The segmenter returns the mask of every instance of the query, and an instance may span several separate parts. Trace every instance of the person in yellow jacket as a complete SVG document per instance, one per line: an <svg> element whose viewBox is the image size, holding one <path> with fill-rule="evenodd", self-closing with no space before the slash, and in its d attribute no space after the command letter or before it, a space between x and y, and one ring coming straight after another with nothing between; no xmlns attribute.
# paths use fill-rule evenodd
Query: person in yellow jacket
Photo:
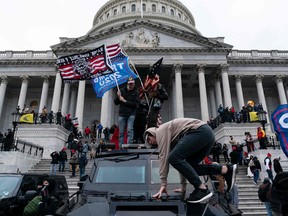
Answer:
<svg viewBox="0 0 288 216"><path fill-rule="evenodd" d="M186 179L193 185L195 189L187 201L191 203L197 203L210 198L213 194L200 179L199 176L206 175L215 175L222 174L227 184L227 192L230 192L235 182L237 168L237 164L231 165L209 164L201 164L205 156L209 155L215 141L214 133L209 125L200 120L192 118L178 118L160 125L159 128L153 127L147 129L144 134L145 139L148 147L158 147L159 153L159 173L161 181L161 186L158 192L152 196L155 198L160 198L164 192L168 195L167 186L167 178L169 170L169 163L179 172L182 187L173 191L178 192L186 192Z"/></svg>

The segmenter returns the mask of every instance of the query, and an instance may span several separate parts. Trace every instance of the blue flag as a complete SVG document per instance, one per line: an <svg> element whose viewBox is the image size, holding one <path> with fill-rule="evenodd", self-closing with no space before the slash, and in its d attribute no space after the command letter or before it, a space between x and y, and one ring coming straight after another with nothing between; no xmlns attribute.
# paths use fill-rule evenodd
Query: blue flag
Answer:
<svg viewBox="0 0 288 216"><path fill-rule="evenodd" d="M277 132L281 147L287 158L288 156L288 104L284 104L284 105L277 106L279 107L272 113L272 120L274 128L275 131Z"/></svg>
<svg viewBox="0 0 288 216"><path fill-rule="evenodd" d="M123 53L119 44L114 44L116 45L107 46L107 52L111 62L111 67L114 72L115 73L99 76L97 77L92 80L91 81L93 87L97 97L101 97L105 94L104 93L117 85L121 85L127 81L129 77L133 77L135 79L139 77L130 69L128 61L128 56L127 56ZM117 83L116 82L117 79Z"/></svg>

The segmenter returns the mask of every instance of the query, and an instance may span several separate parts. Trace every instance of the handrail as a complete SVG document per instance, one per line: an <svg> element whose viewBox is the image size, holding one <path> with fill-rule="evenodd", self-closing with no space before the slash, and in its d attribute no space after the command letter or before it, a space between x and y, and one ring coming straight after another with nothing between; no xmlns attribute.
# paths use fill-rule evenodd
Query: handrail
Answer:
<svg viewBox="0 0 288 216"><path fill-rule="evenodd" d="M31 156L32 152L35 156L38 156L43 157L44 147L39 145L37 145L27 141L18 139L16 138L12 144L11 146L8 139L7 141L6 138L2 138L1 140L0 138L0 151L18 151L24 153L30 154ZM25 149L28 149L28 151L25 151Z"/></svg>

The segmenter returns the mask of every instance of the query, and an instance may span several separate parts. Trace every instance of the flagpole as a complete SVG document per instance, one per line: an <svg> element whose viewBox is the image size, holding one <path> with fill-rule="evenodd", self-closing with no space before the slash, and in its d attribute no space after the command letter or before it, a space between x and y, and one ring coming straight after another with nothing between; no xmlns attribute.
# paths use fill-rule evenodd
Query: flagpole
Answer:
<svg viewBox="0 0 288 216"><path fill-rule="evenodd" d="M149 106L149 101L147 96L145 92L144 91L144 86L140 76L138 72L131 59L129 57L129 60L134 70L139 78L141 86L142 86L143 92L143 93L145 96L146 101ZM127 56L128 56L126 52L122 46L120 44L122 51L123 49L123 53Z"/></svg>

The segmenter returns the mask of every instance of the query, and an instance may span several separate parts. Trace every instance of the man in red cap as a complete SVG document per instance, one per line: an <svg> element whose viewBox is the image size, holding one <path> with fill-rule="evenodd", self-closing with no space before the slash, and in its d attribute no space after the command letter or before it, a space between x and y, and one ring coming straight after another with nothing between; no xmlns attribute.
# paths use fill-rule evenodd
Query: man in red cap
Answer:
<svg viewBox="0 0 288 216"><path fill-rule="evenodd" d="M271 180L273 183L273 178L272 167L272 163L271 156L273 156L269 153L267 153L267 156L264 160L265 169L268 175L268 176Z"/></svg>

